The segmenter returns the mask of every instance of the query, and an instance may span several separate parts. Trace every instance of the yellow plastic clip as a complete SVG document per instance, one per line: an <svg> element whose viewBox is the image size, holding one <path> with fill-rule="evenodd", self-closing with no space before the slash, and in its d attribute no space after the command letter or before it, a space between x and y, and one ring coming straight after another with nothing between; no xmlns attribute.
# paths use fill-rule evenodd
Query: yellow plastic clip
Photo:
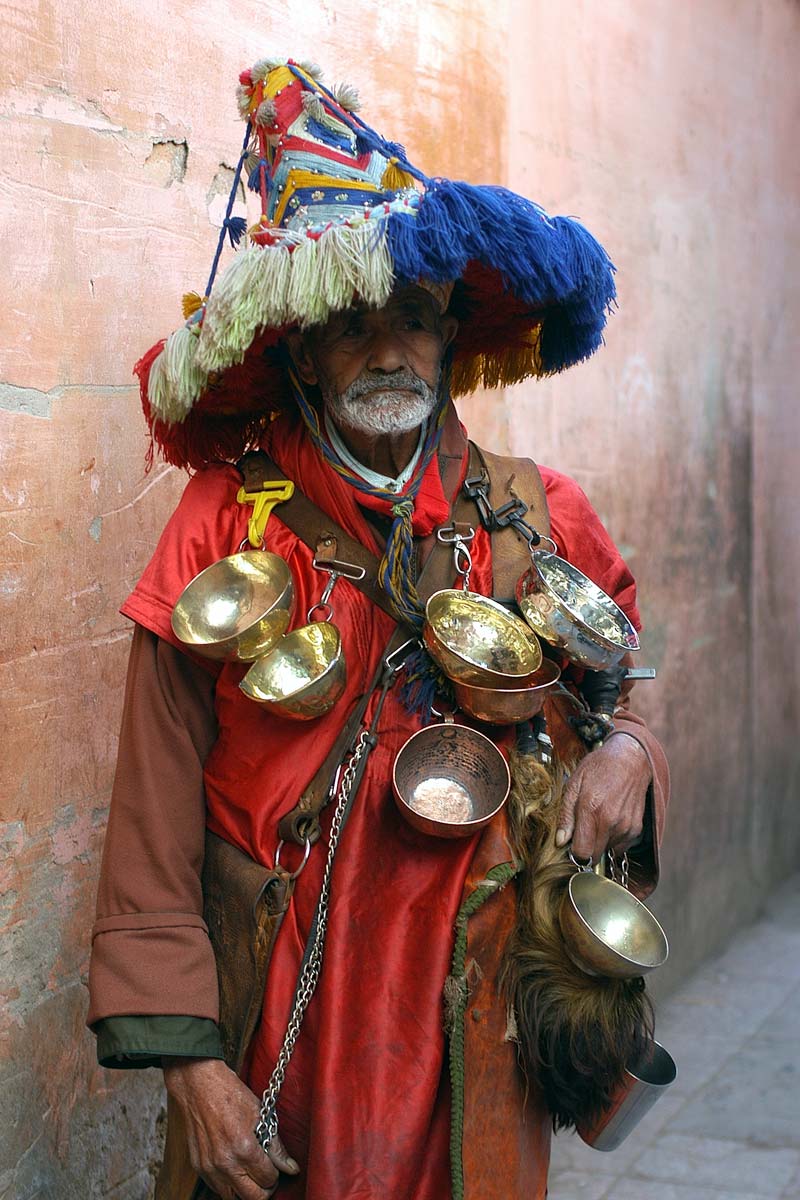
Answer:
<svg viewBox="0 0 800 1200"><path fill-rule="evenodd" d="M275 505L291 498L294 492L294 482L286 480L265 481L258 492L247 492L243 485L237 493L237 502L241 504L253 504L253 511L248 523L248 540L253 548L260 548L263 543L267 523Z"/></svg>

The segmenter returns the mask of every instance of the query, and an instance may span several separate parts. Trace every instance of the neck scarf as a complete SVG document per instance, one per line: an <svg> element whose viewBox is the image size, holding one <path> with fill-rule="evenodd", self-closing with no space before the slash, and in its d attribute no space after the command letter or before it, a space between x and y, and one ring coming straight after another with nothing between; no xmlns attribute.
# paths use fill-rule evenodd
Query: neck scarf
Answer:
<svg viewBox="0 0 800 1200"><path fill-rule="evenodd" d="M426 477L435 475L439 493L443 496L437 470L433 473L428 470L435 456L449 405L449 366L444 364L437 407L431 417L428 430L416 468L401 493L367 482L341 460L322 432L318 414L307 398L300 381L293 368L288 371L291 387L313 444L326 462L354 489L360 493L360 501L366 507L393 518L384 553L378 568L378 579L397 617L421 632L424 621L424 607L416 590L413 565L413 538L415 532L423 536L434 528L435 524L424 530L414 520L415 512ZM425 509L430 508L431 496L425 496Z"/></svg>

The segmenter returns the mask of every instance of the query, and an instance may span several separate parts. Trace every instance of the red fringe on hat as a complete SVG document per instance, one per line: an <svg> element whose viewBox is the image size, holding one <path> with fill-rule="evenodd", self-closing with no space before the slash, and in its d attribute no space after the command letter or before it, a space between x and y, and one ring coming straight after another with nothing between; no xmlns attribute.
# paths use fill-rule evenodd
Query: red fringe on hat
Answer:
<svg viewBox="0 0 800 1200"><path fill-rule="evenodd" d="M249 449L257 445L266 425L289 406L291 398L285 373L274 347L282 331L269 330L255 339L242 363L230 368L211 384L183 422L167 423L154 416L148 397L149 375L153 363L163 349L165 338L156 344L135 364L134 373L139 378L142 409L150 431L150 443L146 459L148 470L152 465L156 446L164 461L181 468L196 469L215 461L236 461Z"/></svg>

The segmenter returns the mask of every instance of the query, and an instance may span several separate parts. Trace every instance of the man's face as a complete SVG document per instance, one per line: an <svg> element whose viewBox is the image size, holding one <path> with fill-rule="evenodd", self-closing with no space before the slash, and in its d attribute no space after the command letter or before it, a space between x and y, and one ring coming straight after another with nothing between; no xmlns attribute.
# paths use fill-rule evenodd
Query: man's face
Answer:
<svg viewBox="0 0 800 1200"><path fill-rule="evenodd" d="M380 311L360 305L332 317L325 326L315 327L290 343L297 368L304 382L318 385L329 413L340 428L374 436L405 432L419 427L435 408L443 353L458 328L454 318L440 315L432 297L423 288L411 287L397 291Z"/></svg>

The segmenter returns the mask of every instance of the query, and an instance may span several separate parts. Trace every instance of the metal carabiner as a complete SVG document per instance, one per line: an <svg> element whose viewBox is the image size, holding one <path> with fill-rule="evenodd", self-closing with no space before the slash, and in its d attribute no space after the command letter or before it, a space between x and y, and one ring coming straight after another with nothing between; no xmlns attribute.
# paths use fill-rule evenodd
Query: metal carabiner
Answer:
<svg viewBox="0 0 800 1200"><path fill-rule="evenodd" d="M312 560L312 565L315 570L329 574L329 578L320 598L308 611L306 617L307 623L311 623L313 614L320 609L326 614L319 619L325 622L332 621L334 614L333 606L328 602L339 577L355 581L360 581L365 577L366 571L364 567L338 560L318 560L316 554Z"/></svg>

